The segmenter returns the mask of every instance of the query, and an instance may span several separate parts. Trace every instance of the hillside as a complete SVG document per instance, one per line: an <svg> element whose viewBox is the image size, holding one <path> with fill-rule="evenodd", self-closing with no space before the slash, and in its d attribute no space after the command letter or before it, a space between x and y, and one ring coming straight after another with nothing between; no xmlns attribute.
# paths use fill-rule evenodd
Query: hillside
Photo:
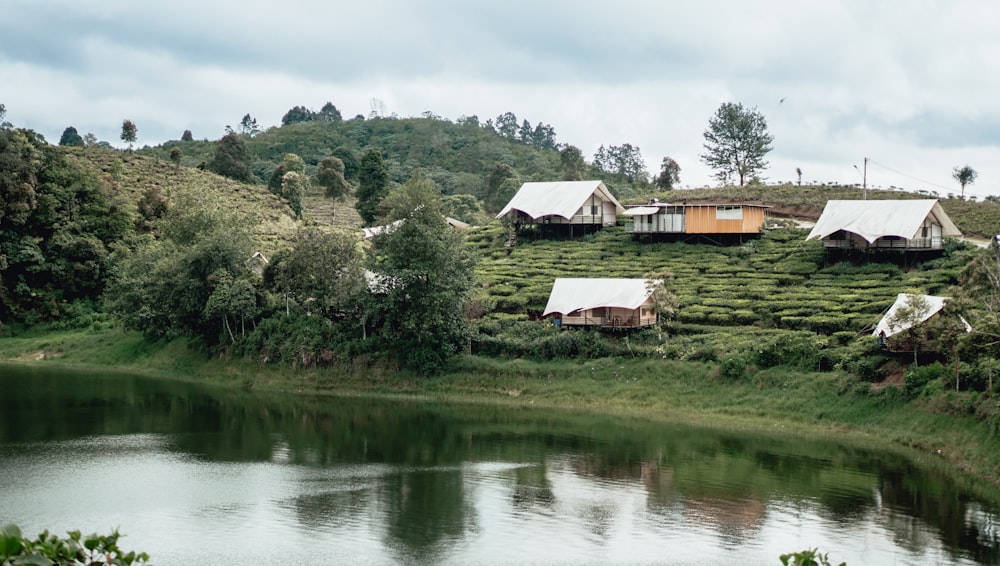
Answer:
<svg viewBox="0 0 1000 566"><path fill-rule="evenodd" d="M298 227L292 211L283 200L269 192L265 185L248 185L205 171L190 167L176 167L168 161L154 157L96 148L60 147L67 159L103 183L115 194L125 198L133 208L146 191L156 191L174 201L212 202L248 218L262 251L267 255L289 239Z"/></svg>

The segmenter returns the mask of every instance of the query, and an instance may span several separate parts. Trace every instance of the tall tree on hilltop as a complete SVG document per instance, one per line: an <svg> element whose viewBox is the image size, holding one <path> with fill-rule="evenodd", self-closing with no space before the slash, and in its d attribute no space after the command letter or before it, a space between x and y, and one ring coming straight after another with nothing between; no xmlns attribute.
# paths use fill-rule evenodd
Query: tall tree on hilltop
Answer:
<svg viewBox="0 0 1000 566"><path fill-rule="evenodd" d="M378 150L370 149L362 158L358 175L359 185L356 193L357 199L356 208L364 221L369 225L375 221L377 217L378 206L388 193L389 175L381 154Z"/></svg>
<svg viewBox="0 0 1000 566"><path fill-rule="evenodd" d="M656 178L655 184L660 190L667 191L672 190L676 184L680 183L679 173L681 169L675 160L668 156L662 159L660 173Z"/></svg>
<svg viewBox="0 0 1000 566"><path fill-rule="evenodd" d="M510 112L506 112L496 118L495 125L496 132L500 135L504 137L512 140L516 138L518 127L516 116Z"/></svg>
<svg viewBox="0 0 1000 566"><path fill-rule="evenodd" d="M261 130L257 123L256 119L252 117L247 112L242 119L240 125L240 132L241 134L251 138L258 134Z"/></svg>
<svg viewBox="0 0 1000 566"><path fill-rule="evenodd" d="M721 104L715 115L710 118L708 128L704 133L706 153L700 156L703 162L716 171L715 177L723 183L733 176L738 177L740 186L744 185L746 180L767 167L766 155L772 148L773 137L768 133L766 119L756 108L744 108L741 103L727 103Z"/></svg>
<svg viewBox="0 0 1000 566"><path fill-rule="evenodd" d="M128 149L131 153L134 144L137 140L137 125L131 120L127 119L123 121L120 136L121 140L128 144Z"/></svg>
<svg viewBox="0 0 1000 566"><path fill-rule="evenodd" d="M331 102L326 102L317 115L316 118L321 121L334 122L339 122L343 121L341 113Z"/></svg>
<svg viewBox="0 0 1000 566"><path fill-rule="evenodd" d="M216 147L214 156L208 166L210 170L227 177L247 183L252 182L253 176L251 167L252 159L249 151L242 137L235 133L230 133L221 138Z"/></svg>
<svg viewBox="0 0 1000 566"><path fill-rule="evenodd" d="M959 167L959 166L954 167L952 175L955 180L961 184L961 195L964 199L964 191L967 185L974 183L978 176L978 172L969 165Z"/></svg>
<svg viewBox="0 0 1000 566"><path fill-rule="evenodd" d="M69 126L63 132L59 142L59 146L84 146L84 141L74 126Z"/></svg>
<svg viewBox="0 0 1000 566"><path fill-rule="evenodd" d="M193 135L191 131L192 130L184 130L184 131L181 137L181 141L186 142L193 141Z"/></svg>
<svg viewBox="0 0 1000 566"><path fill-rule="evenodd" d="M282 118L281 121L282 125L287 125L295 123L311 121L315 120L316 116L314 112L303 106L295 106L288 111Z"/></svg>

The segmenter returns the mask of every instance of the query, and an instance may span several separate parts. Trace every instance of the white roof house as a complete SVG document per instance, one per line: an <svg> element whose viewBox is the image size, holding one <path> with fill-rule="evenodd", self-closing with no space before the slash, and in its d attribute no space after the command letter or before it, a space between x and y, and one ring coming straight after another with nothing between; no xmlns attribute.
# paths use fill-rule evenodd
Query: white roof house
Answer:
<svg viewBox="0 0 1000 566"><path fill-rule="evenodd" d="M500 218L516 210L535 221L543 217L559 217L568 222L579 216L613 218L617 214L624 213L625 209L610 192L605 184L598 180L585 181L529 182L523 184L518 191L496 217ZM596 208L581 215L584 205L592 203Z"/></svg>
<svg viewBox="0 0 1000 566"><path fill-rule="evenodd" d="M944 297L927 295L916 295L904 293L900 293L895 301L879 322L872 334L873 336L883 335L887 338L905 331L927 320L943 309L948 298ZM905 321L895 319L900 310L920 306L920 312L915 312L913 317Z"/></svg>
<svg viewBox="0 0 1000 566"><path fill-rule="evenodd" d="M404 223L404 219L400 219L386 225L382 225L370 227L362 227L362 234L365 239L371 239L379 235L391 233ZM464 230L469 228L469 224L453 218L445 216L444 218L447 224L457 230Z"/></svg>
<svg viewBox="0 0 1000 566"><path fill-rule="evenodd" d="M557 278L554 282L543 316L555 313L566 314L577 311L605 307L633 310L638 308L649 300L656 285L662 284L661 280L601 278Z"/></svg>
<svg viewBox="0 0 1000 566"><path fill-rule="evenodd" d="M827 202L822 214L806 239L821 238L827 243L840 232L856 235L870 246L881 247L940 248L943 237L961 237L961 232L946 214L938 201L934 199L914 200L832 200ZM887 243L899 240L913 242L905 245L892 245ZM852 238L841 238L845 242L851 242ZM835 247L848 247L846 244Z"/></svg>

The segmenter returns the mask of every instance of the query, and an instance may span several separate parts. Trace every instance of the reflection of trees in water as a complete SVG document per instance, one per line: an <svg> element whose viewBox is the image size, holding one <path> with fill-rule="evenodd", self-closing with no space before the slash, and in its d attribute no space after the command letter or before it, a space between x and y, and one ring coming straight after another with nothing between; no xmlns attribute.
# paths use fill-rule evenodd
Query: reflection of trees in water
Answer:
<svg viewBox="0 0 1000 566"><path fill-rule="evenodd" d="M956 557L960 556L971 557L982 563L1000 564L1000 534L994 522L996 517L995 513L987 514L982 513L982 507L955 489L953 485L927 472L905 465L898 467L883 469L877 486L882 506L880 511L897 544L901 547L916 551L926 549L932 537L941 541L946 549ZM923 525L928 525L937 531L935 536Z"/></svg>
<svg viewBox="0 0 1000 566"><path fill-rule="evenodd" d="M986 563L1000 563L995 511L978 509L948 478L913 466L902 457L776 435L728 433L578 414L345 399L270 396L127 376L69 375L65 371L27 370L22 380L4 381L0 402L0 442L73 439L89 435L152 433L169 433L177 451L210 461L294 463L316 469L349 463L415 467L457 467L466 462L547 463L518 469L510 497L515 508L550 512L559 505L548 462L565 459L579 478L607 480L645 490L647 510L662 516L677 516L684 507L727 532L749 532L759 520L761 507L775 500L809 503L819 516L845 526L863 520L884 520L902 546L919 550L934 542L913 525L928 525L929 533L956 556L971 557ZM466 527L469 515L458 472L443 472L445 478L419 477L413 473L386 488L399 501L385 506L408 514L391 527L391 539L426 549ZM321 523L323 509L354 512L355 496L335 494L310 496L295 504L299 513ZM451 502L426 501L436 515L429 524L443 529L439 535L417 529L421 497L432 492ZM595 520L606 514L599 503L588 512Z"/></svg>
<svg viewBox="0 0 1000 566"><path fill-rule="evenodd" d="M515 483L512 493L512 504L517 509L527 511L536 511L551 510L555 502L555 496L548 478L546 466L542 463L537 465L517 467L514 471Z"/></svg>
<svg viewBox="0 0 1000 566"><path fill-rule="evenodd" d="M432 469L411 470L387 476L378 494L385 508L388 522L386 546L395 550L403 562L429 564L436 562L435 558L447 551L450 543L462 539L467 531L475 530L475 511L466 504L463 485L463 477L460 470Z"/></svg>
<svg viewBox="0 0 1000 566"><path fill-rule="evenodd" d="M345 489L297 496L284 504L291 507L296 514L297 522L303 529L312 530L331 530L352 524L363 524L367 519L367 514L372 501L370 489Z"/></svg>

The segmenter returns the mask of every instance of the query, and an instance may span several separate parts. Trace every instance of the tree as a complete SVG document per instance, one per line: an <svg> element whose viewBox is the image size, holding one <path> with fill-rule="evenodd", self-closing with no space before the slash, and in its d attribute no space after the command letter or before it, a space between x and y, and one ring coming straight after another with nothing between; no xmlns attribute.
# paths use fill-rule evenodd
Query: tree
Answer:
<svg viewBox="0 0 1000 566"><path fill-rule="evenodd" d="M240 125L240 133L248 137L253 137L261 131L257 123L256 119L251 117L249 113L246 113L242 119Z"/></svg>
<svg viewBox="0 0 1000 566"><path fill-rule="evenodd" d="M352 151L345 147L341 146L334 149L331 153L332 156L338 158L342 161L344 168L344 178L350 181L356 179L360 168L360 163L358 159Z"/></svg>
<svg viewBox="0 0 1000 566"><path fill-rule="evenodd" d="M184 131L181 137L181 141L186 142L194 141L193 140L193 135L191 131L192 130L184 130Z"/></svg>
<svg viewBox="0 0 1000 566"><path fill-rule="evenodd" d="M496 117L495 126L496 132L500 135L511 140L515 139L518 130L517 119L515 115L509 111Z"/></svg>
<svg viewBox="0 0 1000 566"><path fill-rule="evenodd" d="M312 121L316 119L316 116L314 112L303 106L296 106L287 111L281 120L282 125L288 125L296 123Z"/></svg>
<svg viewBox="0 0 1000 566"><path fill-rule="evenodd" d="M504 194L502 188L507 181L511 180L519 186L520 184L520 179L513 167L506 163L501 162L497 162L491 171L486 184L486 189L483 200L486 210L495 213L501 210L508 201L510 197Z"/></svg>
<svg viewBox="0 0 1000 566"><path fill-rule="evenodd" d="M667 191L673 189L675 185L680 183L679 173L681 169L675 160L668 156L662 159L660 173L656 178L655 185L661 190Z"/></svg>
<svg viewBox="0 0 1000 566"><path fill-rule="evenodd" d="M978 172L968 165L959 167L959 166L954 167L952 174L953 178L961 184L961 195L964 199L964 191L967 185L974 183L978 176Z"/></svg>
<svg viewBox="0 0 1000 566"><path fill-rule="evenodd" d="M611 146L606 149L602 144L594 156L594 163L603 171L631 183L644 183L647 179L647 172L639 147L626 143L620 146Z"/></svg>
<svg viewBox="0 0 1000 566"><path fill-rule="evenodd" d="M127 119L123 121L120 136L121 140L128 143L128 148L131 153L133 145L137 140L137 125L131 120Z"/></svg>
<svg viewBox="0 0 1000 566"><path fill-rule="evenodd" d="M362 158L359 171L359 185L356 193L357 199L356 208L364 221L369 225L373 223L377 217L378 206L388 193L389 174L380 152L371 148Z"/></svg>
<svg viewBox="0 0 1000 566"><path fill-rule="evenodd" d="M222 137L216 147L214 157L208 165L209 169L221 175L240 181L248 183L252 181L253 175L251 167L252 161L249 151L242 137L234 133L230 133Z"/></svg>
<svg viewBox="0 0 1000 566"><path fill-rule="evenodd" d="M583 180L583 173L586 167L582 152L578 147L571 145L567 145L560 150L560 165L563 171L562 181L578 181Z"/></svg>
<svg viewBox="0 0 1000 566"><path fill-rule="evenodd" d="M74 126L69 126L63 132L59 142L59 146L84 146L84 141Z"/></svg>
<svg viewBox="0 0 1000 566"><path fill-rule="evenodd" d="M179 169L183 155L183 150L177 146L173 146L170 151L169 155L171 162L175 164L175 169Z"/></svg>
<svg viewBox="0 0 1000 566"><path fill-rule="evenodd" d="M312 298L319 309L330 319L337 319L355 308L359 295L364 287L364 257L358 236L353 232L341 229L331 231L308 228L299 231L295 236L291 250L277 255L265 271L265 278L271 281L274 289L286 295L291 294L305 298Z"/></svg>
<svg viewBox="0 0 1000 566"><path fill-rule="evenodd" d="M288 171L282 176L281 194L288 201L290 206L295 214L296 218L302 218L303 204L303 198L308 188L308 180L306 176L295 171Z"/></svg>
<svg viewBox="0 0 1000 566"><path fill-rule="evenodd" d="M161 238L146 240L134 250L122 249L116 252L117 269L105 297L108 308L126 327L140 331L151 337L169 337L184 336L199 337L209 344L216 344L226 325L221 317L250 312L245 304L236 309L237 297L226 298L225 293L238 291L234 289L217 290L221 286L232 286L235 280L249 280L253 277L246 260L251 256L253 243L251 236L244 228L248 222L231 211L210 203L191 199L171 207L159 223Z"/></svg>
<svg viewBox="0 0 1000 566"><path fill-rule="evenodd" d="M440 371L451 356L461 351L467 343L469 332L463 309L473 285L475 261L467 247L462 244L462 236L445 223L439 205L439 191L429 179L412 178L393 193L388 217L402 221L396 229L376 236L370 269L381 277L382 284L370 289L364 310L364 321L383 350L394 356L402 365L426 374Z"/></svg>
<svg viewBox="0 0 1000 566"><path fill-rule="evenodd" d="M320 160L317 176L317 183L321 186L325 188L325 196L339 199L346 196L351 192L352 188L345 178L344 173L345 169L343 161L333 155Z"/></svg>
<svg viewBox="0 0 1000 566"><path fill-rule="evenodd" d="M342 122L343 120L341 113L331 102L326 102L319 112L316 118L321 121L334 122Z"/></svg>
<svg viewBox="0 0 1000 566"><path fill-rule="evenodd" d="M715 115L709 119L709 127L704 133L706 153L700 156L703 162L716 171L715 177L723 182L734 176L738 177L740 186L743 186L746 180L767 167L765 157L771 149L773 138L767 131L766 118L755 108L744 108L741 103L728 103L721 104Z"/></svg>

